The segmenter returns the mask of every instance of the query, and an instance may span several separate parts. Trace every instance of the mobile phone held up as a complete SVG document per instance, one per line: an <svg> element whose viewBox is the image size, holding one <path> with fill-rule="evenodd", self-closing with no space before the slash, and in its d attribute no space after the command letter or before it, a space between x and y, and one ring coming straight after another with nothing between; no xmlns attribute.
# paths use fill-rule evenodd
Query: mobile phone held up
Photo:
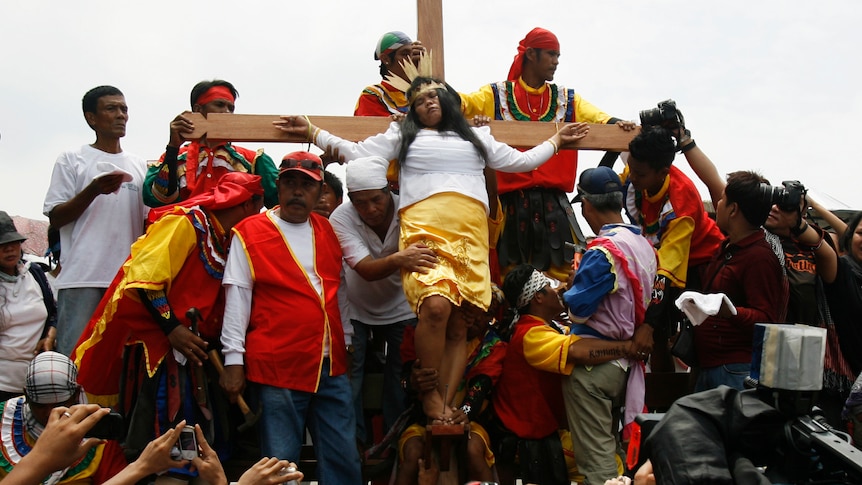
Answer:
<svg viewBox="0 0 862 485"><path fill-rule="evenodd" d="M181 458L185 460L191 460L198 456L199 456L197 438L196 440L195 428L192 426L184 426L180 433L179 442L179 447L181 454Z"/></svg>
<svg viewBox="0 0 862 485"><path fill-rule="evenodd" d="M122 441L125 437L125 429L123 416L115 412L111 412L100 419L84 436L89 437L108 440L115 440Z"/></svg>

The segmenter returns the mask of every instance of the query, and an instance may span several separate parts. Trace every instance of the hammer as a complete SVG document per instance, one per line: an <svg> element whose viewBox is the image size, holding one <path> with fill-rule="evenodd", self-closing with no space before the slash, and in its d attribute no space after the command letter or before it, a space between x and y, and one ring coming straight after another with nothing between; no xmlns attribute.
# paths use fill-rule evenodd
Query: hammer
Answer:
<svg viewBox="0 0 862 485"><path fill-rule="evenodd" d="M242 432L254 426L259 419L259 415L252 412L241 394L237 396L237 403L244 418L244 422L238 427L238 431ZM224 374L224 368L219 354L216 349L212 349L208 353L210 361L216 369L220 377Z"/></svg>
<svg viewBox="0 0 862 485"><path fill-rule="evenodd" d="M196 386L194 392L196 401L200 407L207 419L211 419L211 414L207 406L207 392L205 387L207 382L206 376L202 366L193 366L193 370ZM202 317L200 311L195 307L191 307L186 311L186 316L190 323L190 329L196 336L200 336L198 329L198 323Z"/></svg>

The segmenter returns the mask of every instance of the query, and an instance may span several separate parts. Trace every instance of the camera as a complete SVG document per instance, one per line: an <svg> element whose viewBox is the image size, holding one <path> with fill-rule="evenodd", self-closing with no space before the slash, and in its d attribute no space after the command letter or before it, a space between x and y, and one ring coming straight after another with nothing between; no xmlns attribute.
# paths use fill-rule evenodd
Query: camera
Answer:
<svg viewBox="0 0 862 485"><path fill-rule="evenodd" d="M85 437L89 437L108 440L123 440L125 437L125 429L123 416L115 412L111 412L100 419L90 430L86 432Z"/></svg>
<svg viewBox="0 0 862 485"><path fill-rule="evenodd" d="M660 126L672 130L685 126L684 118L681 112L677 109L675 101L671 99L667 99L658 103L656 108L649 109L640 111L639 115L642 126Z"/></svg>
<svg viewBox="0 0 862 485"><path fill-rule="evenodd" d="M292 466L288 466L290 467L284 468L278 474L282 476L296 472L296 468ZM298 481L294 479L288 481L283 483L282 485L299 485Z"/></svg>
<svg viewBox="0 0 862 485"><path fill-rule="evenodd" d="M196 439L195 428L191 426L184 426L180 433L179 440L179 446L181 458L185 460L191 460L198 456L199 456L198 448L198 444Z"/></svg>
<svg viewBox="0 0 862 485"><path fill-rule="evenodd" d="M766 186L772 203L778 206L782 211L789 212L799 211L800 203L808 190L798 181L783 181L781 187Z"/></svg>

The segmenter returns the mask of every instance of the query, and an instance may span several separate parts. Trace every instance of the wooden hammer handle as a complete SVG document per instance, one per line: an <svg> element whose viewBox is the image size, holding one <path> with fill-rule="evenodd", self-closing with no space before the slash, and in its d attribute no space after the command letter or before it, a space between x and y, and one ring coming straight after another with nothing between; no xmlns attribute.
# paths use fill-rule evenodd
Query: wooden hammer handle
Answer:
<svg viewBox="0 0 862 485"><path fill-rule="evenodd" d="M221 361L220 355L216 349L211 349L208 353L210 361L216 369L220 377L224 374L224 367ZM250 413L250 409L246 402L241 394L237 394L237 403L241 411L244 415Z"/></svg>

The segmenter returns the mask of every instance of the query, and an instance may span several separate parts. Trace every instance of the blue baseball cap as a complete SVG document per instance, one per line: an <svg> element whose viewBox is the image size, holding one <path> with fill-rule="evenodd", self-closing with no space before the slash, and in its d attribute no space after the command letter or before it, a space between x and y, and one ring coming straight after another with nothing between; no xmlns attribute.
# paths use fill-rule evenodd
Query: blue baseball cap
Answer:
<svg viewBox="0 0 862 485"><path fill-rule="evenodd" d="M582 195L591 195L606 194L614 192L623 192L623 187L619 175L610 168L604 166L600 166L595 168L589 168L582 173L577 187L577 195L572 199L571 203L582 202Z"/></svg>

